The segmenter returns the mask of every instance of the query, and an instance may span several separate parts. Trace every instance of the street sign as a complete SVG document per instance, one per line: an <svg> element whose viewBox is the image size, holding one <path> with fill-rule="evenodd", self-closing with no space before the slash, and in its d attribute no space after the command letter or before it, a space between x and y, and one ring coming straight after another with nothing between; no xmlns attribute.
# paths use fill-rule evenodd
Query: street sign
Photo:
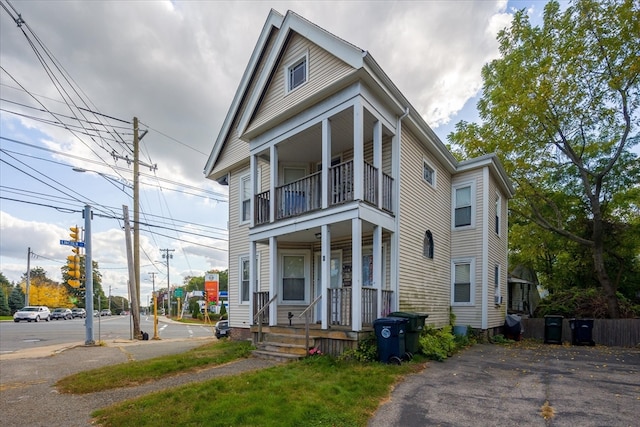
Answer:
<svg viewBox="0 0 640 427"><path fill-rule="evenodd" d="M60 240L60 245L64 245L78 247L85 247L85 243L80 241L62 240Z"/></svg>
<svg viewBox="0 0 640 427"><path fill-rule="evenodd" d="M183 289L181 288L179 288L174 291L174 296L177 298L182 298L183 296Z"/></svg>

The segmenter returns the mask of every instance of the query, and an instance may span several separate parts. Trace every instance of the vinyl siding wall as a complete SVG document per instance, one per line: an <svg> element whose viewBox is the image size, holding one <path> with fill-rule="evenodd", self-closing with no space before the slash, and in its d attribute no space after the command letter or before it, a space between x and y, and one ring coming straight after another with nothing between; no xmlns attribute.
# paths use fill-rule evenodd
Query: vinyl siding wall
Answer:
<svg viewBox="0 0 640 427"><path fill-rule="evenodd" d="M450 240L451 182L449 173L425 150L424 146L407 130L403 128L401 158L401 166L399 260L399 308L403 311L415 311L429 314L427 323L440 327L449 323L450 290ZM423 256L423 245L426 230L431 230L434 241L434 259L429 259ZM425 158L436 171L435 188L423 180L423 164Z"/></svg>
<svg viewBox="0 0 640 427"><path fill-rule="evenodd" d="M284 53L276 67L273 75L256 114L249 126L248 131L253 129L294 107L328 86L333 82L354 71L352 67L305 38L294 33L289 40ZM308 81L304 84L287 94L286 90L285 67L298 58L302 57L307 51L309 60L308 67Z"/></svg>
<svg viewBox="0 0 640 427"><path fill-rule="evenodd" d="M484 182L481 169L455 175L452 181L452 188L460 184L471 183L473 187L472 198L475 193L475 218L471 226L460 229L454 229L452 217L452 200L449 207L449 225L451 229L451 260L471 258L475 259L475 270L471 272L474 282L473 306L454 306L453 311L456 316L456 325L469 325L475 328L482 328L482 264L483 242L482 238L483 226L483 213L484 203L482 199ZM454 266L450 264L449 268L450 272ZM451 188L449 193L453 194ZM452 277L449 283L450 288Z"/></svg>
<svg viewBox="0 0 640 427"><path fill-rule="evenodd" d="M489 214L488 223L488 244L489 242L488 270L489 275L488 282L489 286L488 299L488 328L500 326L504 323L506 314L507 300L507 231L506 220L507 216L506 203L507 199L503 193L499 191L493 176L490 175L488 209ZM502 296L502 305L497 305L494 303L495 289L494 281L495 275L495 265L500 265L500 292ZM500 194L500 235L496 234L495 230L496 198L496 193Z"/></svg>

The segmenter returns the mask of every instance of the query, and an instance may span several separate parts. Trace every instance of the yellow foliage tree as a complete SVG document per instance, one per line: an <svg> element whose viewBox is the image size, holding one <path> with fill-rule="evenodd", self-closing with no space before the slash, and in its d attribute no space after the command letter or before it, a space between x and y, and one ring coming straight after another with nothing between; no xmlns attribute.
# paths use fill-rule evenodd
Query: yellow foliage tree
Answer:
<svg viewBox="0 0 640 427"><path fill-rule="evenodd" d="M48 278L37 269L32 271L32 276L30 279L29 305L44 305L51 308L62 307L71 308L73 306L66 286L55 282ZM22 281L21 286L22 290L26 293L26 281Z"/></svg>

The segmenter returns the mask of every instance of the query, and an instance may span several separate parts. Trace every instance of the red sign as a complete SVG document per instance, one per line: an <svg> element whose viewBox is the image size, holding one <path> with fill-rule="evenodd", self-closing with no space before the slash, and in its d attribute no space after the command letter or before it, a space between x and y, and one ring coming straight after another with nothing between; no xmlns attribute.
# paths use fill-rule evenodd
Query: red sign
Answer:
<svg viewBox="0 0 640 427"><path fill-rule="evenodd" d="M205 276L205 281L204 286L207 297L207 302L218 302L219 280L219 275L216 273L207 273Z"/></svg>

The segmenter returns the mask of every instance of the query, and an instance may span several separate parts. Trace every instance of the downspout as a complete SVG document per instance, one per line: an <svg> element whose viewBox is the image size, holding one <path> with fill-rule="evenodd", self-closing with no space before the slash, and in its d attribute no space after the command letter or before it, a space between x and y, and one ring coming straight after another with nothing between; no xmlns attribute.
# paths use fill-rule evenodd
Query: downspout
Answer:
<svg viewBox="0 0 640 427"><path fill-rule="evenodd" d="M409 107L405 107L404 114L397 119L397 133L398 137L396 162L397 166L397 172L395 182L395 194L397 194L395 202L394 211L396 214L396 223L393 238L392 247L396 250L392 259L392 269L391 273L396 279L394 292L396 296L393 310L399 310L399 293L400 289L399 280L400 245L399 247L401 217L400 204L401 170L402 136L402 120L408 116L409 112Z"/></svg>

